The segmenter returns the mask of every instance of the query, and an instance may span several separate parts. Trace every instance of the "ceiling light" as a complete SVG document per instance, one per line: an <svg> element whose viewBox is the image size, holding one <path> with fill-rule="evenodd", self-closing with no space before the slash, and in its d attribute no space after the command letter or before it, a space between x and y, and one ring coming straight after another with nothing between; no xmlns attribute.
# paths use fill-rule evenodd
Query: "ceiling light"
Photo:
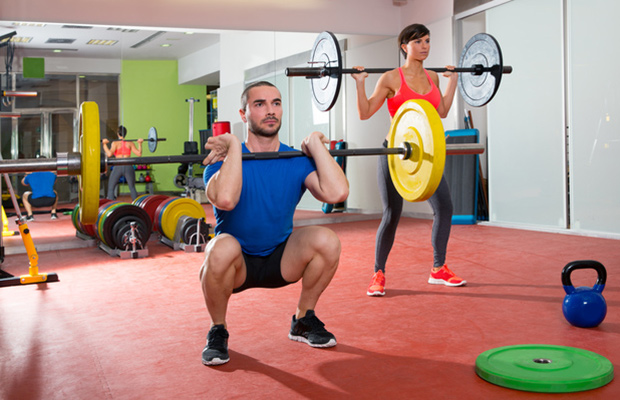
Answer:
<svg viewBox="0 0 620 400"><path fill-rule="evenodd" d="M14 37L16 34L15 30L11 32L8 32L10 33L0 35L0 44L4 44L8 43L10 39Z"/></svg>
<svg viewBox="0 0 620 400"><path fill-rule="evenodd" d="M139 32L139 29L125 28L118 28L110 27L106 29L109 31L117 31L125 33L134 33Z"/></svg>
<svg viewBox="0 0 620 400"><path fill-rule="evenodd" d="M53 52L56 53L60 53L63 51L60 49L54 49Z"/></svg>
<svg viewBox="0 0 620 400"><path fill-rule="evenodd" d="M16 36L10 39L10 41L14 43L29 43L32 41L33 37L20 37Z"/></svg>
<svg viewBox="0 0 620 400"><path fill-rule="evenodd" d="M43 23L21 22L13 22L12 25L16 26L20 26L39 27L44 27L47 25Z"/></svg>
<svg viewBox="0 0 620 400"><path fill-rule="evenodd" d="M172 44L164 43L166 44L162 44L161 47L170 47L171 45Z"/></svg>
<svg viewBox="0 0 620 400"><path fill-rule="evenodd" d="M90 45L105 45L110 46L115 44L119 41L115 40L95 39L91 39L85 44Z"/></svg>
<svg viewBox="0 0 620 400"><path fill-rule="evenodd" d="M192 35L195 33L193 32L185 32L186 35Z"/></svg>

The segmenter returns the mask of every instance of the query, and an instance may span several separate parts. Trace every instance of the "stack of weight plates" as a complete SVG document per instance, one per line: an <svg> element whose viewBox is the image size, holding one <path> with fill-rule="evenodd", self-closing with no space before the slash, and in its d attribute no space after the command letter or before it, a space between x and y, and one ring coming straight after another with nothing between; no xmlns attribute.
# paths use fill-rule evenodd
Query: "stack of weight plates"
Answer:
<svg viewBox="0 0 620 400"><path fill-rule="evenodd" d="M72 222L77 232L79 232L89 237L96 238L96 228L94 224L84 224L80 221L79 216L79 204L77 204L74 209L72 213ZM108 199L99 199L99 207L107 203L113 201Z"/></svg>
<svg viewBox="0 0 620 400"><path fill-rule="evenodd" d="M111 201L99 207L99 210L95 227L96 236L102 243L110 248L115 249L128 250L133 249L129 240L132 231L131 224L135 222L135 229L134 233L138 241L137 250L144 248L150 236L152 229L152 223L147 213L139 207L132 204L116 201Z"/></svg>
<svg viewBox="0 0 620 400"><path fill-rule="evenodd" d="M149 217L149 218L152 223L153 230L156 231L155 222L155 214L158 207L162 202L171 198L170 196L162 195L155 195L143 194L145 195L138 196L132 203L145 211Z"/></svg>
<svg viewBox="0 0 620 400"><path fill-rule="evenodd" d="M204 218L206 221L206 213L200 203L192 199L179 197L172 197L159 204L155 212L153 222L154 230L160 233L165 237L173 241L179 220L183 216L199 219Z"/></svg>

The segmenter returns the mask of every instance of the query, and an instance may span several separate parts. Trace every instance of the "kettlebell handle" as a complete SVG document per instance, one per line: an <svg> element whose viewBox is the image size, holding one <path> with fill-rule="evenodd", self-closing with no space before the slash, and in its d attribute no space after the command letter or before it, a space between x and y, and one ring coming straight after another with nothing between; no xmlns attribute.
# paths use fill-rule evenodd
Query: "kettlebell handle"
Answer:
<svg viewBox="0 0 620 400"><path fill-rule="evenodd" d="M605 285L607 276L605 267L601 263L597 261L591 260L580 260L568 263L562 270L562 284L566 287L573 286L570 278L570 274L575 270L582 269L592 269L596 270L598 275L597 280L595 285L601 286Z"/></svg>

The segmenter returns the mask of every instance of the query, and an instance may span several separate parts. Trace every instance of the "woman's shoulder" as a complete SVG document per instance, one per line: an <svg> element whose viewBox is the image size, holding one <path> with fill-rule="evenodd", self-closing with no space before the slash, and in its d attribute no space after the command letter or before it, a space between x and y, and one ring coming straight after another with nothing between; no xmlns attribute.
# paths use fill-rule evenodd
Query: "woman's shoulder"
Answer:
<svg viewBox="0 0 620 400"><path fill-rule="evenodd" d="M393 69L388 71L384 73L383 74L380 79L385 82L390 83L396 82L400 83L401 77L400 79L400 74L399 69L401 68L395 68Z"/></svg>

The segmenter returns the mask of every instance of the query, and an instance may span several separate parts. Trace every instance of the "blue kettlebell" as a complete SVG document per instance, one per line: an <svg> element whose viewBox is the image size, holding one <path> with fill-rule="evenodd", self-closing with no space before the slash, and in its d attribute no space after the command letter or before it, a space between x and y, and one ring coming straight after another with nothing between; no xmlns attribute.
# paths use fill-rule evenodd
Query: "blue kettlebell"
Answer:
<svg viewBox="0 0 620 400"><path fill-rule="evenodd" d="M606 281L606 271L603 265L599 262L591 260L584 260L580 261L574 261L566 265L562 272L562 282L566 295L564 300L562 309L565 317L569 323L575 326L585 328L596 327L604 320L607 310L606 302L602 294ZM592 288L588 287L574 287L571 282L570 275L573 271L579 269L593 269L597 271L598 277L596 283Z"/></svg>

